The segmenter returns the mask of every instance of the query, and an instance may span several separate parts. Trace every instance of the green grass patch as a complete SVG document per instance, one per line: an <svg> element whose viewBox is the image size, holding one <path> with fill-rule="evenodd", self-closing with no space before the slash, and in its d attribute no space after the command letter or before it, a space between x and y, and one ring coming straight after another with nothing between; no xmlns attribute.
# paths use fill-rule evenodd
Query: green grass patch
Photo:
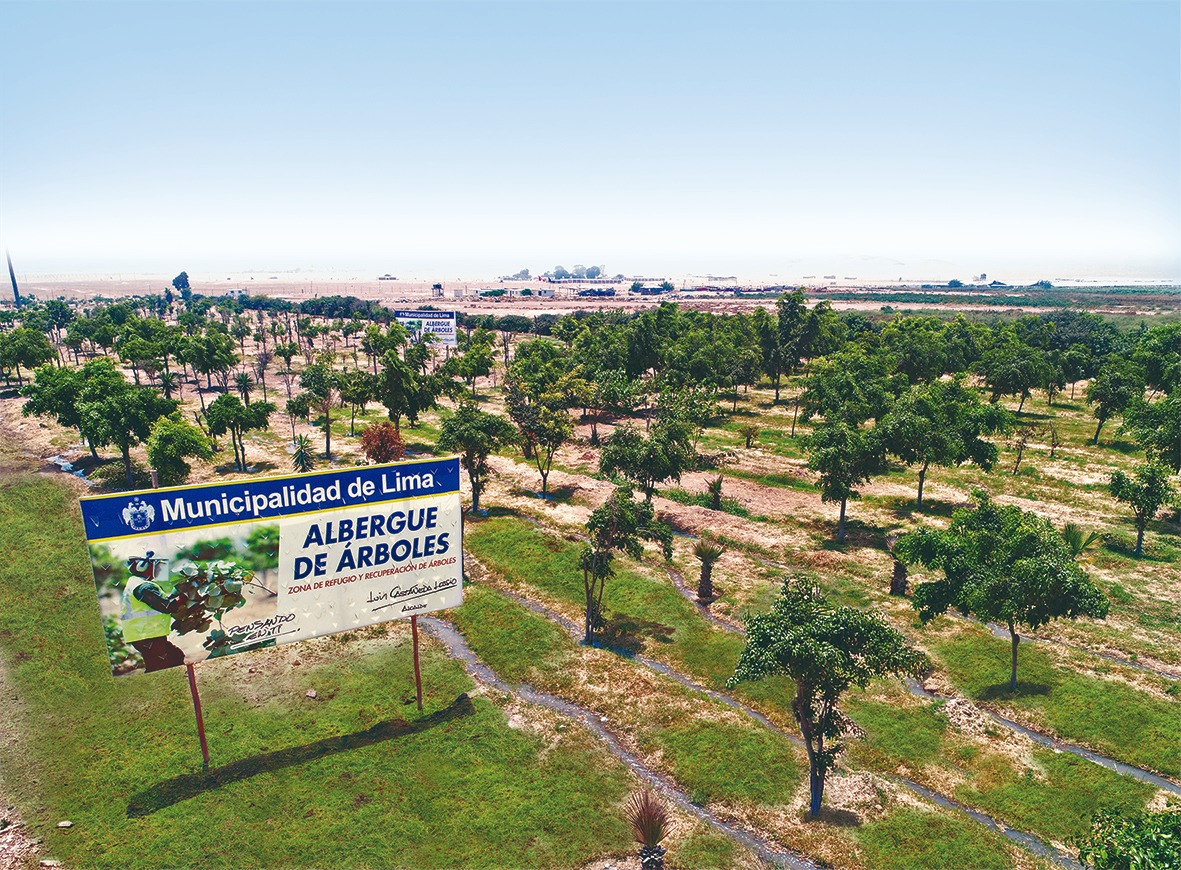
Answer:
<svg viewBox="0 0 1181 870"><path fill-rule="evenodd" d="M392 640L368 646L354 633L318 643L332 645L318 656L308 646L304 665L262 677L247 676L246 666L279 654L271 649L204 664L198 670L213 765L258 762L260 773L204 792L140 818L127 818L129 800L178 775L195 773L201 764L184 670L111 678L76 503L69 490L35 476L0 488L0 516L12 547L0 579L0 646L19 708L20 743L0 747L6 786L49 855L78 867L253 866L327 867L426 866L581 866L596 857L628 850L630 838L617 807L631 789L630 776L587 734L573 728L552 746L538 735L508 727L501 709L477 697L470 715L424 730L269 770L269 755L364 732L379 722L420 719L414 707L410 647ZM426 717L446 707L472 684L460 665L429 645L422 651ZM72 830L57 830L57 820L72 819ZM308 688L316 688L317 701L303 697Z"/></svg>
<svg viewBox="0 0 1181 870"><path fill-rule="evenodd" d="M669 763L677 780L687 791L693 801L703 805L715 800L773 805L788 803L806 771L783 737L756 726L698 720L684 724L678 724L659 730L651 740L661 748L664 760Z"/></svg>
<svg viewBox="0 0 1181 870"><path fill-rule="evenodd" d="M845 710L865 732L864 740L850 742L850 749L854 757L879 769L891 769L902 763L916 767L938 760L943 749L948 727L947 719L938 712L939 705L935 703L910 707L882 702L851 694L845 705Z"/></svg>
<svg viewBox="0 0 1181 870"><path fill-rule="evenodd" d="M698 827L671 849L666 857L666 865L674 870L690 870L690 868L728 868L734 865L737 850L733 841L727 837L702 827Z"/></svg>
<svg viewBox="0 0 1181 870"><path fill-rule="evenodd" d="M1042 832L1059 841L1084 833L1089 828L1091 816L1101 809L1114 809L1125 813L1138 812L1155 790L1152 786L1115 773L1071 754L1039 749L1032 754L1037 767L1018 771L1010 767L995 766L991 774L979 777L976 785L964 785L957 789L957 798L1003 818L1014 827Z"/></svg>
<svg viewBox="0 0 1181 870"><path fill-rule="evenodd" d="M1047 653L1026 642L1019 646L1017 694L1009 693L1010 643L979 631L960 635L956 640L937 641L932 649L947 668L954 682L974 699L994 703L1003 708L1033 713L1063 739L1081 742L1118 759L1175 776L1181 775L1181 703L1154 698L1125 684L1096 678L1054 665Z"/></svg>
<svg viewBox="0 0 1181 870"><path fill-rule="evenodd" d="M670 488L659 491L659 495L684 505L697 506L712 509L712 496L708 493L692 493L680 488ZM734 498L721 497L719 510L743 518L766 523L770 519L763 515L755 515Z"/></svg>
<svg viewBox="0 0 1181 870"><path fill-rule="evenodd" d="M978 825L968 820L940 813L923 812L912 809L898 809L887 817L859 827L855 832L865 864L877 870L945 870L949 868L971 868L975 870L1008 870L1013 864L1006 842L999 834L981 831Z"/></svg>
<svg viewBox="0 0 1181 870"><path fill-rule="evenodd" d="M779 473L758 473L736 468L728 468L723 472L725 476L749 481L766 486L819 494L819 489L813 482L793 474Z"/></svg>
<svg viewBox="0 0 1181 870"><path fill-rule="evenodd" d="M513 682L530 682L538 671L560 671L573 648L573 642L562 629L547 619L530 611L518 602L476 584L468 583L465 587L463 605L447 614L483 661L504 679Z"/></svg>

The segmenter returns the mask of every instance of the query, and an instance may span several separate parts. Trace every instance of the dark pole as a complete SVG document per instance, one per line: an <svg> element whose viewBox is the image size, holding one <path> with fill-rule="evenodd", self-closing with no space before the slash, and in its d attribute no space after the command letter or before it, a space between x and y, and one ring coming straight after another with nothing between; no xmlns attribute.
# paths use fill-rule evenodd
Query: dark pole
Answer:
<svg viewBox="0 0 1181 870"><path fill-rule="evenodd" d="M209 754L203 720L202 710L195 677L194 665L186 662L186 667L195 713L198 733L203 759L203 769L207 769L209 764Z"/></svg>
<svg viewBox="0 0 1181 870"><path fill-rule="evenodd" d="M6 256L8 269L13 290L14 295L15 307L19 309L21 304L18 287L10 255L6 248Z"/></svg>
<svg viewBox="0 0 1181 870"><path fill-rule="evenodd" d="M412 615L411 620L413 644L413 658L416 692L417 706L420 713L423 709L422 700L422 690L419 660L419 650L417 620L417 615Z"/></svg>

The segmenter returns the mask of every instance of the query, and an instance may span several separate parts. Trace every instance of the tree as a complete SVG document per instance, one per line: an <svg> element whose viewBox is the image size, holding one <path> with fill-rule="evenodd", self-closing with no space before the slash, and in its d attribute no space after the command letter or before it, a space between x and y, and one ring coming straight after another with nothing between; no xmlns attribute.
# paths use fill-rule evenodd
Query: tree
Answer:
<svg viewBox="0 0 1181 870"><path fill-rule="evenodd" d="M17 375L18 385L23 385L21 366L31 370L58 357L50 342L42 332L22 325L8 333L0 333L0 367L14 367Z"/></svg>
<svg viewBox="0 0 1181 870"><path fill-rule="evenodd" d="M1017 625L1036 629L1056 618L1085 616L1105 618L1110 604L1077 563L1064 539L1048 521L1015 506L995 504L983 490L973 491L974 508L957 510L948 530L921 529L902 536L893 548L896 558L944 571L944 578L925 582L915 588L913 603L924 623L954 607L963 614L1007 625L1011 638L1012 663L1010 689L1016 691L1018 636Z"/></svg>
<svg viewBox="0 0 1181 870"><path fill-rule="evenodd" d="M362 433L362 449L369 461L376 464L382 464L401 460L405 454L405 444L395 426L388 421L384 421L366 428Z"/></svg>
<svg viewBox="0 0 1181 870"><path fill-rule="evenodd" d="M119 448L123 459L128 487L135 486L129 449L150 437L152 425L159 419L175 412L180 403L166 398L153 388L131 385L111 366L110 371L91 370L95 377L88 377L79 396L78 409L82 428L96 444L113 444Z"/></svg>
<svg viewBox="0 0 1181 870"><path fill-rule="evenodd" d="M608 476L621 474L641 487L646 499L650 501L656 485L670 479L679 481L682 473L692 467L694 456L687 425L661 420L651 430L647 438L636 428L629 424L622 425L609 437L600 455L600 472Z"/></svg>
<svg viewBox="0 0 1181 870"><path fill-rule="evenodd" d="M861 498L856 486L867 481L884 469L884 451L879 434L873 430L864 431L841 421L834 424L826 423L816 428L805 443L810 453L808 468L818 473L823 502L840 502L840 511L836 540L842 543L845 538L845 519L848 500Z"/></svg>
<svg viewBox="0 0 1181 870"><path fill-rule="evenodd" d="M933 381L914 385L896 400L878 425L887 450L909 465L920 464L916 508L921 511L924 482L929 466L954 467L970 461L987 471L995 464L998 454L996 446L982 437L1008 428L1010 415L1003 407L981 402L978 393L958 379L951 381Z"/></svg>
<svg viewBox="0 0 1181 870"><path fill-rule="evenodd" d="M1100 533L1096 531L1087 532L1079 525L1069 522L1064 525L1062 535L1072 556L1077 559L1083 556L1101 541Z"/></svg>
<svg viewBox="0 0 1181 870"><path fill-rule="evenodd" d="M246 472L245 450L243 437L245 432L256 429L266 429L269 425L269 415L277 409L272 403L258 402L243 404L235 394L227 393L221 395L209 405L205 415L210 431L213 435L230 434L237 471Z"/></svg>
<svg viewBox="0 0 1181 870"><path fill-rule="evenodd" d="M331 413L339 398L339 382L338 375L327 364L317 363L306 367L300 375L300 384L308 400L308 407L321 413L325 437L325 457L331 460Z"/></svg>
<svg viewBox="0 0 1181 870"><path fill-rule="evenodd" d="M788 580L769 613L754 616L747 623L747 642L728 686L781 673L795 682L796 692L791 708L803 736L810 769L810 813L815 817L821 809L825 779L844 747L841 738L856 727L838 707L842 695L853 685L864 688L872 679L893 675L919 675L929 665L924 655L906 645L904 637L879 617L853 608L832 606L819 589L808 582Z"/></svg>
<svg viewBox="0 0 1181 870"><path fill-rule="evenodd" d="M169 486L183 484L192 469L185 459L192 457L204 460L212 459L213 454L208 437L197 427L183 419L178 412L157 420L152 427L147 443L148 460L156 471L160 485Z"/></svg>
<svg viewBox="0 0 1181 870"><path fill-rule="evenodd" d="M384 368L381 373L376 396L386 408L390 419L400 432L400 419L405 416L412 425L417 423L420 413L435 406L442 384L438 378L422 374L414 365L398 356L396 351L386 351L382 360Z"/></svg>
<svg viewBox="0 0 1181 870"><path fill-rule="evenodd" d="M671 530L664 524L656 521L652 504L647 501L635 502L630 486L618 487L605 503L591 514L587 524L589 543L584 549L580 561L583 573L585 600L585 643L593 643L595 630L601 621L603 594L606 582L614 573L612 565L615 552L623 552L637 560L643 557L643 539L658 541L661 545L665 560L672 558Z"/></svg>
<svg viewBox="0 0 1181 870"><path fill-rule="evenodd" d="M514 441L516 437L516 429L508 420L500 416L480 411L473 403L463 402L455 413L443 421L438 446L443 450L460 454L462 467L467 471L472 491L472 511L478 511L480 496L485 486L489 472L488 458L490 454Z"/></svg>
<svg viewBox="0 0 1181 870"><path fill-rule="evenodd" d="M720 474L715 478L709 479L706 484L708 493L710 498L710 508L719 512L722 508L722 497L724 481L724 476Z"/></svg>
<svg viewBox="0 0 1181 870"><path fill-rule="evenodd" d="M185 271L183 271L172 280L172 287L179 292L190 290L189 277Z"/></svg>
<svg viewBox="0 0 1181 870"><path fill-rule="evenodd" d="M1181 473L1181 388L1175 388L1168 396L1155 402L1147 402L1140 398L1133 399L1125 412L1124 420L1119 432L1129 432L1152 461L1159 462L1171 468L1174 473Z"/></svg>
<svg viewBox="0 0 1181 870"><path fill-rule="evenodd" d="M1042 434L1042 428L1034 425L1020 425L1014 431L1010 443L1017 455L1012 473L1015 477L1018 472L1025 450L1030 442Z"/></svg>
<svg viewBox="0 0 1181 870"><path fill-rule="evenodd" d="M992 394L993 403L1003 395L1019 396L1018 414L1022 410L1024 402L1032 394L1032 390L1045 382L1044 373L1047 364L1044 355L1039 349L1031 347L1010 336L1008 340L1001 343L985 354L976 368L980 371Z"/></svg>
<svg viewBox="0 0 1181 870"><path fill-rule="evenodd" d="M1151 870L1181 867L1181 809L1172 807L1158 811L1146 811L1125 815L1116 810L1101 810L1092 819L1089 831L1071 843L1078 847L1080 862L1094 870Z"/></svg>
<svg viewBox="0 0 1181 870"><path fill-rule="evenodd" d="M1099 370L1098 374L1088 387L1086 393L1087 403L1095 405L1093 413L1098 423L1092 443L1097 445L1100 433L1105 423L1110 417L1120 415L1137 399L1142 399L1145 387L1145 374L1142 368L1126 360L1114 358Z"/></svg>
<svg viewBox="0 0 1181 870"><path fill-rule="evenodd" d="M1177 494L1169 479L1169 469L1160 464L1146 463L1136 467L1131 478L1121 470L1111 474L1110 492L1117 501L1128 503L1134 514L1137 533L1135 556L1141 556L1144 535L1148 524L1162 507L1168 505Z"/></svg>
<svg viewBox="0 0 1181 870"><path fill-rule="evenodd" d="M712 571L714 563L725 553L725 547L706 540L699 540L694 547L694 555L701 563L701 568L697 591L697 598L700 603L710 604L714 598L714 589L712 583Z"/></svg>

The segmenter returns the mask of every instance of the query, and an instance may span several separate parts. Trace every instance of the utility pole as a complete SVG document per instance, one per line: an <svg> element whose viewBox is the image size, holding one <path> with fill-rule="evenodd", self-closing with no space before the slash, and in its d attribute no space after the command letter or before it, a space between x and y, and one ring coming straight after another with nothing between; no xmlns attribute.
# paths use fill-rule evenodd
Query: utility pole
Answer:
<svg viewBox="0 0 1181 870"><path fill-rule="evenodd" d="M6 256L8 269L14 295L15 306L19 309L21 302L17 283L10 255L10 254L6 248Z"/></svg>

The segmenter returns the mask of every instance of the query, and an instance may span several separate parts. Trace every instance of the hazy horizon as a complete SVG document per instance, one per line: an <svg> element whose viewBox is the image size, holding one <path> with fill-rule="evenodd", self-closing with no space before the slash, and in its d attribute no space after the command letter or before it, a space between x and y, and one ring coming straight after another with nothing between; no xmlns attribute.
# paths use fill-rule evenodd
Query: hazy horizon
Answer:
<svg viewBox="0 0 1181 870"><path fill-rule="evenodd" d="M19 276L279 272L390 274L428 280L484 280L525 268L603 264L611 274L734 275L750 280L830 274L872 281L969 279L983 271L1011 284L1048 278L1181 281L1181 3L1150 2L612 3L249 3L215 4L1 3L4 136L0 137L0 244L10 249Z"/></svg>

